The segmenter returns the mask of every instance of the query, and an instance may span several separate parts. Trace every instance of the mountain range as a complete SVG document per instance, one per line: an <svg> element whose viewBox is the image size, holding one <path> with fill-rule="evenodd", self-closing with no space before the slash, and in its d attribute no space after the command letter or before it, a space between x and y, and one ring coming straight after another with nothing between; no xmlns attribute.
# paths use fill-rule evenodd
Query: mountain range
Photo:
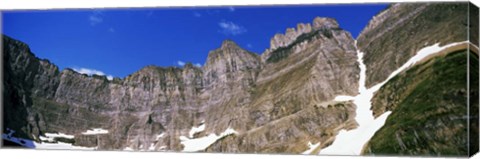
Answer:
<svg viewBox="0 0 480 159"><path fill-rule="evenodd" d="M110 80L105 76L82 74L68 68L61 70L49 60L37 58L26 44L3 34L3 135L4 147L12 144L41 149L85 149L108 150L219 152L234 153L271 153L373 155L469 156L478 152L478 85L478 29L478 7L466 2L449 3L394 3L374 17L356 39L334 19L326 17L315 17L311 23L300 23L294 28L287 28L285 34L277 34L271 38L270 47L260 55L241 48L234 41L228 40L219 43L219 48L209 52L205 64L200 67L188 63L182 67L169 67L147 66L123 78L114 78Z"/></svg>

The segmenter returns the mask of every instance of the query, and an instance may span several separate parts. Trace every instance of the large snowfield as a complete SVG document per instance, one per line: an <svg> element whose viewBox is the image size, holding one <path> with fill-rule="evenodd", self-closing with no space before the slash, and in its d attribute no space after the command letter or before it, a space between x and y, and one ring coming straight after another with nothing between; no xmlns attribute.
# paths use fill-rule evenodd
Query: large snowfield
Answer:
<svg viewBox="0 0 480 159"><path fill-rule="evenodd" d="M69 143L59 142L54 143L40 142L42 143L35 142L31 140L14 137L13 135L16 131L7 128L8 133L6 134L2 134L2 139L4 139L18 144L28 148L45 149L69 150L94 150L97 148L95 147L87 147L75 146ZM61 133L45 133L46 137L39 136L42 141L46 141L51 142L53 141L53 138L58 137L70 139L73 139L73 135L68 135Z"/></svg>
<svg viewBox="0 0 480 159"><path fill-rule="evenodd" d="M235 130L231 128L227 128L226 130L219 135L212 133L206 136L198 138L188 138L184 136L180 136L181 144L185 145L184 146L183 152L195 152L204 150L219 139L225 136L232 134L238 134ZM199 129L199 128L194 127L191 129L197 131L201 129L203 131L205 125L204 124L200 126L202 127L203 126L204 127Z"/></svg>

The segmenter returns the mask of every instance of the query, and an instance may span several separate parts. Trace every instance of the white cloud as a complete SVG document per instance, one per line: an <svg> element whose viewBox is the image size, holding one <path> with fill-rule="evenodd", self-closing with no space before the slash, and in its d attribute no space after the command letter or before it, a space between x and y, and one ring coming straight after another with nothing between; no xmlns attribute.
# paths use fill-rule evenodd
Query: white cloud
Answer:
<svg viewBox="0 0 480 159"><path fill-rule="evenodd" d="M201 17L203 15L198 12L195 12L192 14L196 17Z"/></svg>
<svg viewBox="0 0 480 159"><path fill-rule="evenodd" d="M96 74L94 75L106 76L108 80L112 80L113 78L113 76L111 75L107 75L103 72L98 70L86 68L71 68L75 71L82 74L86 74L90 76L91 75Z"/></svg>
<svg viewBox="0 0 480 159"><path fill-rule="evenodd" d="M182 66L183 67L186 63L187 62L181 61L177 61L177 65ZM195 63L194 65L193 63L193 66L197 67L201 67L203 66L199 63Z"/></svg>
<svg viewBox="0 0 480 159"><path fill-rule="evenodd" d="M97 15L91 15L89 18L90 23L93 27L94 26L98 24L103 22L103 18Z"/></svg>
<svg viewBox="0 0 480 159"><path fill-rule="evenodd" d="M177 64L180 66L184 66L186 63L182 61L177 61Z"/></svg>
<svg viewBox="0 0 480 159"><path fill-rule="evenodd" d="M220 32L226 35L238 35L246 32L247 31L244 27L229 21L221 21L223 22L219 22L218 24L221 29Z"/></svg>
<svg viewBox="0 0 480 159"><path fill-rule="evenodd" d="M103 12L100 10L94 10L92 14L90 15L88 19L91 25L94 26L103 22Z"/></svg>
<svg viewBox="0 0 480 159"><path fill-rule="evenodd" d="M91 26L95 26L99 24L104 23L104 14L102 10L95 10L89 15L88 20L89 21ZM111 33L114 33L116 31L113 26L108 26L106 30L107 31Z"/></svg>

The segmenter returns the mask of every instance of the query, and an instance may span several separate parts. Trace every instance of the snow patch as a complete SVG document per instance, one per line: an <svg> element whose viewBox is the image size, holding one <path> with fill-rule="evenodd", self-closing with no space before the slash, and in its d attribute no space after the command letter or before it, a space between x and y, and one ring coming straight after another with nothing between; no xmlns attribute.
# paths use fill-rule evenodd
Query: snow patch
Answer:
<svg viewBox="0 0 480 159"><path fill-rule="evenodd" d="M160 145L159 150L166 150L167 147L165 146L161 146Z"/></svg>
<svg viewBox="0 0 480 159"><path fill-rule="evenodd" d="M219 139L225 136L232 134L238 134L235 130L231 128L227 128L224 132L217 136L216 134L212 133L207 136L206 136L199 138L194 139L190 139L184 136L180 136L181 144L185 145L184 146L183 152L195 152L200 151L205 149L209 146L215 142Z"/></svg>
<svg viewBox="0 0 480 159"><path fill-rule="evenodd" d="M165 135L165 133L162 133L156 136L156 140L160 140L159 139L164 137Z"/></svg>
<svg viewBox="0 0 480 159"><path fill-rule="evenodd" d="M193 138L193 135L196 133L201 132L205 130L205 124L202 123L200 126L196 127L192 127L192 128L189 133L189 138Z"/></svg>
<svg viewBox="0 0 480 159"><path fill-rule="evenodd" d="M320 145L320 142L316 143L318 144L313 144L310 142L308 142L309 149L303 152L302 154L311 154L315 149L316 148Z"/></svg>
<svg viewBox="0 0 480 159"><path fill-rule="evenodd" d="M336 96L334 100L337 101L341 102L344 101L348 101L356 99L354 98L356 97L348 96Z"/></svg>
<svg viewBox="0 0 480 159"><path fill-rule="evenodd" d="M101 128L95 128L92 130L87 130L86 132L82 132L83 135L92 135L105 134L109 133L109 131Z"/></svg>
<svg viewBox="0 0 480 159"><path fill-rule="evenodd" d="M155 145L152 143L148 149L150 151L154 151L155 149Z"/></svg>
<svg viewBox="0 0 480 159"><path fill-rule="evenodd" d="M51 138L55 138L57 137L62 138L73 139L74 137L74 135L69 135L61 133L45 133L46 136Z"/></svg>
<svg viewBox="0 0 480 159"><path fill-rule="evenodd" d="M33 143L35 144L35 148L40 149L45 149L62 150L94 150L97 148L95 147L88 147L74 146L71 144L69 143L60 142L56 143Z"/></svg>
<svg viewBox="0 0 480 159"><path fill-rule="evenodd" d="M56 141L53 139L58 138L62 138L73 139L74 137L73 135L69 135L61 133L45 133L45 137L43 136L39 136L40 140L45 141L52 142Z"/></svg>
<svg viewBox="0 0 480 159"><path fill-rule="evenodd" d="M129 147L126 147L122 150L127 151L135 151L133 149Z"/></svg>
<svg viewBox="0 0 480 159"><path fill-rule="evenodd" d="M10 132L6 134L2 134L2 139L4 139L18 144L28 148L47 149L52 149L79 150L94 150L97 148L95 147L89 147L73 146L72 144L68 143L61 142L53 143L38 143L31 140L14 137L13 136L14 130L7 128L7 132L8 130ZM46 137L40 137L48 140L57 137L69 138L73 138L73 136L60 133L56 134L50 133L46 133Z"/></svg>
<svg viewBox="0 0 480 159"><path fill-rule="evenodd" d="M155 149L155 145L153 142L148 149L148 151L157 151ZM166 150L167 147L165 146L160 146L158 150Z"/></svg>
<svg viewBox="0 0 480 159"><path fill-rule="evenodd" d="M371 100L375 92L379 90L384 84L401 72L407 69L419 61L431 55L438 53L447 48L461 44L467 43L469 42L460 42L456 43L453 43L440 47L438 43L424 48L418 51L416 55L414 56L398 69L392 72L386 80L368 89L365 87L366 77L366 66L363 61L364 52L358 51L358 61L360 65L359 93L360 94L354 97L348 96L338 96L334 99L337 101L342 101L353 100L354 104L357 106L355 119L359 126L355 129L349 131L343 130L339 131L333 143L329 146L321 150L319 154L338 155L360 155L364 145L371 139L377 130L378 130L384 125L387 118L391 113L391 111L387 111L376 119L375 120L373 114L370 109L372 105Z"/></svg>

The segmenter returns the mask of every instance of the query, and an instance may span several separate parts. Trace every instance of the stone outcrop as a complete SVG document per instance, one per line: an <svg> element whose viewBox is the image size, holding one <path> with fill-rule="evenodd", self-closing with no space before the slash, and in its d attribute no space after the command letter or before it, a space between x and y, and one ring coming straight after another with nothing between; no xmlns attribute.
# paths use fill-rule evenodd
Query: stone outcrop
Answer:
<svg viewBox="0 0 480 159"><path fill-rule="evenodd" d="M262 69L259 73L249 99L249 104L242 106L237 119L242 124L242 133L225 137L210 146L206 151L211 152L271 152L300 153L307 149L308 142L316 143L321 141L321 147L325 147L332 142L338 131L342 129L351 129L356 127L355 116L355 106L350 102L343 103L332 101L338 95L356 95L358 88L359 69L356 61L357 57L353 39L349 33L339 28L335 21L328 23L333 19L316 18L315 28L324 28L303 34L287 47L281 47L261 55L265 59ZM321 21L323 19L328 21Z"/></svg>
<svg viewBox="0 0 480 159"><path fill-rule="evenodd" d="M308 23L299 23L296 28L287 28L285 32L285 34L275 34L273 38L271 38L270 43L270 48L265 51L262 55L262 57L263 61L264 61L270 56L271 52L277 49L282 47L286 47L293 43L295 41L302 35L310 33L313 31L329 29L338 29L339 25L335 19L331 18L319 17L314 18L314 19L312 24Z"/></svg>
<svg viewBox="0 0 480 159"><path fill-rule="evenodd" d="M222 132L229 127L233 127L238 130L245 130L245 123L239 119L242 111L251 101L252 96L251 91L255 86L255 82L261 69L263 64L261 63L260 58L257 54L244 50L232 41L227 40L222 43L221 48L211 51L208 56L204 69L205 94L203 95L206 99L205 109L206 129L218 133Z"/></svg>
<svg viewBox="0 0 480 159"><path fill-rule="evenodd" d="M344 129L352 129L357 126L353 115L355 111L355 106L350 102L340 102L336 103L326 103L310 106L284 117L272 121L244 132L237 135L233 134L220 139L205 150L207 152L249 153L293 153L298 154L308 149L307 143L321 143L318 149L323 148L332 143L339 130Z"/></svg>

